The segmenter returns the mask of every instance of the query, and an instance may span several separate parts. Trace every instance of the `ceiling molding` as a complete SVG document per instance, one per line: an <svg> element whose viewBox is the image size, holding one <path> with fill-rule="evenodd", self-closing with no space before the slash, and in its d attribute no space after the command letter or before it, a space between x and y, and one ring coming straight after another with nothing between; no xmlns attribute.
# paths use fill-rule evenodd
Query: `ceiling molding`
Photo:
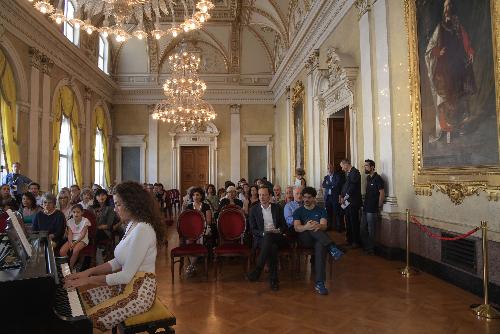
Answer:
<svg viewBox="0 0 500 334"><path fill-rule="evenodd" d="M308 15L302 25L286 54L279 66L270 84L269 88L274 94L274 103L286 92L286 87L291 85L304 67L306 61L312 51L319 48L322 44L330 35L350 8L354 5L355 0L318 0L313 3Z"/></svg>
<svg viewBox="0 0 500 334"><path fill-rule="evenodd" d="M9 32L31 47L35 47L52 60L55 64L69 75L80 81L84 85L89 87L108 101L112 99L113 93L117 86L110 77L105 74L98 68L96 63L91 62L84 53L84 51L71 43L58 29L58 27L37 11L33 7L31 3L27 1L0 1L0 23L4 25Z"/></svg>

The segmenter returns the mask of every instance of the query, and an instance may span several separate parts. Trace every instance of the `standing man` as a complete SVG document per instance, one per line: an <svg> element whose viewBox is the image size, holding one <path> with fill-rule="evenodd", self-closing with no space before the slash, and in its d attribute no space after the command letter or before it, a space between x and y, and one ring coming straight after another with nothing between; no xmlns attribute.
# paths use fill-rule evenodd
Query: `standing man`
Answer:
<svg viewBox="0 0 500 334"><path fill-rule="evenodd" d="M327 226L327 214L325 209L320 207L316 206L316 199L317 191L312 187L305 187L302 191L302 196L304 205L295 210L293 215L294 221L294 226L295 230L298 234L299 241L305 247L315 249L314 273L315 271L315 289L319 294L324 295L328 294L328 290L325 286L326 274L326 255L327 251L335 260L339 260L343 253L330 238L326 232Z"/></svg>
<svg viewBox="0 0 500 334"><path fill-rule="evenodd" d="M361 178L359 170L352 166L350 161L347 159L343 159L340 164L341 168L346 174L346 180L341 191L340 202L345 211L347 224L346 225L347 232L346 235L348 244L353 248L358 248L360 244L360 233L359 210L361 206Z"/></svg>
<svg viewBox="0 0 500 334"><path fill-rule="evenodd" d="M281 208L284 208L285 204L285 200L286 199L282 198L281 188L280 185L274 185L273 190L273 196L271 202L274 203L278 204Z"/></svg>
<svg viewBox="0 0 500 334"><path fill-rule="evenodd" d="M21 198L23 193L27 190L28 185L32 182L29 178L25 176L20 173L21 165L19 162L14 162L12 165L12 172L7 174L3 180L3 184L8 184L10 187L11 194L15 197L19 204L21 202Z"/></svg>
<svg viewBox="0 0 500 334"><path fill-rule="evenodd" d="M361 228L361 234L363 241L364 249L367 254L372 255L374 254L375 240L375 234L376 222L379 210L383 205L385 197L384 182L380 175L375 172L375 163L373 160L367 159L364 165L365 174L367 174L366 190L364 202L363 217Z"/></svg>
<svg viewBox="0 0 500 334"><path fill-rule="evenodd" d="M328 230L331 230L335 228L338 232L343 232L344 228L342 220L342 210L339 201L342 187L345 181L343 175L334 171L334 166L331 162L328 165L328 174L323 178L322 188L324 188L324 197L325 207L327 211L328 217Z"/></svg>
<svg viewBox="0 0 500 334"><path fill-rule="evenodd" d="M267 261L268 262L270 275L270 286L272 291L279 291L278 269L277 265L278 259L278 249L287 245L287 240L283 234L286 230L284 218L282 210L280 206L271 202L271 194L267 186L261 186L258 190L260 205L255 205L250 209L249 218L249 222L254 238L255 246L259 248L260 252L256 262L256 266L255 270L246 275L249 281L257 281Z"/></svg>

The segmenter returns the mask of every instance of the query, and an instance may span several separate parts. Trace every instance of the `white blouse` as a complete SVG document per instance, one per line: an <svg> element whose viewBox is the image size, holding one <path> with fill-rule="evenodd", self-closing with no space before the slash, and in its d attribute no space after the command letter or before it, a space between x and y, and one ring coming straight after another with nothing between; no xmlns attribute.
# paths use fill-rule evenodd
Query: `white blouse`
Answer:
<svg viewBox="0 0 500 334"><path fill-rule="evenodd" d="M114 273L106 275L106 281L107 285L128 284L137 272L144 272L155 273L155 262L157 254L157 245L156 234L152 226L149 224L141 222L134 226L134 222L130 222L127 227L127 232L124 237L115 248L114 253L115 258L108 262L111 266Z"/></svg>

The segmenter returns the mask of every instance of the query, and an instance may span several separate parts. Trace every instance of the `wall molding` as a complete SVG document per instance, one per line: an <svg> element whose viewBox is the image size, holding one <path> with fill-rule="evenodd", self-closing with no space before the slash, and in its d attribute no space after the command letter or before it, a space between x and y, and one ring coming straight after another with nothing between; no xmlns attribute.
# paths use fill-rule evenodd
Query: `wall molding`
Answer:
<svg viewBox="0 0 500 334"><path fill-rule="evenodd" d="M321 1L314 1L308 16L286 54L268 88L274 93L274 104L285 92L287 86L290 86L302 70L312 51L319 48L334 30L344 16L354 3L354 0L325 0Z"/></svg>
<svg viewBox="0 0 500 334"><path fill-rule="evenodd" d="M146 181L146 135L116 135L117 140L115 144L115 178L117 182L122 182L122 147L140 147L140 182L143 183Z"/></svg>

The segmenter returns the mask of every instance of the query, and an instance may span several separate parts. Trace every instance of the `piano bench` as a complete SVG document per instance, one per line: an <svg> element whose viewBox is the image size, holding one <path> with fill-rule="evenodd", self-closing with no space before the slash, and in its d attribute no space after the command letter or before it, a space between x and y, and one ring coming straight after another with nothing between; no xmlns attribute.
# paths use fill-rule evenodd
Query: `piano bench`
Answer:
<svg viewBox="0 0 500 334"><path fill-rule="evenodd" d="M146 332L150 334L157 333L175 334L175 329L170 326L176 325L176 318L161 302L157 297L151 309L141 314L136 315L121 322L118 326L113 328L112 333L116 334L118 328L122 334L132 334Z"/></svg>

